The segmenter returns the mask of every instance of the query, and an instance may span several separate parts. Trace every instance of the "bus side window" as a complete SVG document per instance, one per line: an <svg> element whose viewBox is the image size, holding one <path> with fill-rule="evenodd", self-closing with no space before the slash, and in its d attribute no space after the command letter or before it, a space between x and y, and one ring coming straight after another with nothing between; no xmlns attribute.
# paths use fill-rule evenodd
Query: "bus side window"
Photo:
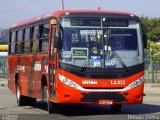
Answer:
<svg viewBox="0 0 160 120"><path fill-rule="evenodd" d="M24 39L24 53L29 53L30 51L30 28L26 28L25 30Z"/></svg>
<svg viewBox="0 0 160 120"><path fill-rule="evenodd" d="M49 37L50 25L51 24L47 23L41 26L40 42L40 52L45 53L49 52L48 51L48 45Z"/></svg>
<svg viewBox="0 0 160 120"><path fill-rule="evenodd" d="M37 53L39 50L39 46L38 48L39 44L39 26L38 25L31 28L31 48L30 48L32 53Z"/></svg>
<svg viewBox="0 0 160 120"><path fill-rule="evenodd" d="M12 32L10 34L9 49L9 54L14 54L16 49L15 49L16 35L16 31Z"/></svg>
<svg viewBox="0 0 160 120"><path fill-rule="evenodd" d="M22 42L23 38L23 30L18 30L17 35L17 46L16 44L17 48L17 53L19 54L23 53L23 40Z"/></svg>

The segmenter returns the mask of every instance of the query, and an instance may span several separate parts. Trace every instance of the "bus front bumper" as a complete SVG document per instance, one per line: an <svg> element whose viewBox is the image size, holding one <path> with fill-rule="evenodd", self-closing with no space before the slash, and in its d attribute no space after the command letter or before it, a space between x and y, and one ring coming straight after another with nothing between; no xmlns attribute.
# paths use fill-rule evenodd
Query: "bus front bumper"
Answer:
<svg viewBox="0 0 160 120"><path fill-rule="evenodd" d="M120 89L122 90L116 89L101 89L97 89L93 90L85 89L82 90L73 88L66 85L61 82L60 83L59 88L57 88L57 93L56 102L58 103L75 104L100 104L99 101L104 101L109 100L107 101L112 101L111 104L138 104L142 103L143 99L143 95L144 83L143 81L141 84L134 88L130 89Z"/></svg>

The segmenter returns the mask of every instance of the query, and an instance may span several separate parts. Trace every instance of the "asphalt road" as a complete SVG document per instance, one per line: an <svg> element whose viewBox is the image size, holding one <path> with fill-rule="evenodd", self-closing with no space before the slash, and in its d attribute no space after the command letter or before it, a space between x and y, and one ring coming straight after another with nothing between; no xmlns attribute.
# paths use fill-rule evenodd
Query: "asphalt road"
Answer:
<svg viewBox="0 0 160 120"><path fill-rule="evenodd" d="M149 115L151 116L147 116L152 120L151 117L157 120L159 120L160 118L160 96L156 95L146 96L144 98L144 103L140 105L125 105L122 107L122 111L119 113L114 113L110 111L110 107L108 106L88 105L66 105L60 108L58 112L56 114L48 115L46 108L46 103L41 101L36 102L38 103L34 107L28 106L18 107L16 101L16 96L9 91L7 87L0 87L0 120L50 120L118 120L116 119L121 120L137 119L139 118L149 120L145 115ZM151 115L156 114L153 116Z"/></svg>

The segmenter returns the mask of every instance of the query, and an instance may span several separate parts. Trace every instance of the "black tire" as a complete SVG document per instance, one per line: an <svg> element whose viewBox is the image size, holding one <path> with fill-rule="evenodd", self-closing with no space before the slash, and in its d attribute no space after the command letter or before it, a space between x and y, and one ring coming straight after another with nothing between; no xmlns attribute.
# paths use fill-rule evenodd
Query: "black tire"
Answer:
<svg viewBox="0 0 160 120"><path fill-rule="evenodd" d="M26 100L27 104L28 105L35 106L36 104L36 98L26 97L27 101Z"/></svg>
<svg viewBox="0 0 160 120"><path fill-rule="evenodd" d="M16 86L16 97L18 106L24 106L26 102L26 97L21 95L20 92L20 84L18 79Z"/></svg>
<svg viewBox="0 0 160 120"><path fill-rule="evenodd" d="M49 114L56 113L56 104L52 102L48 102L47 106L48 104L48 112Z"/></svg>
<svg viewBox="0 0 160 120"><path fill-rule="evenodd" d="M56 104L50 101L49 100L49 95L48 91L47 86L44 86L43 89L43 100L45 100L47 104L47 109L49 114L55 113L56 111Z"/></svg>
<svg viewBox="0 0 160 120"><path fill-rule="evenodd" d="M121 112L122 105L111 105L111 111L113 112L117 112L115 113Z"/></svg>

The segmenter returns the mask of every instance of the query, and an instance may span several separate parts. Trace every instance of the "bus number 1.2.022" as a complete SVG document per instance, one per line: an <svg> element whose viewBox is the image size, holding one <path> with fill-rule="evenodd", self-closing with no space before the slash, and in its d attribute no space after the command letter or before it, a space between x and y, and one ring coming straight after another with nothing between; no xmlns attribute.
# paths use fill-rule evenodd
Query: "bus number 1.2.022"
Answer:
<svg viewBox="0 0 160 120"><path fill-rule="evenodd" d="M111 85L125 85L125 80L111 80L110 84L111 82Z"/></svg>

